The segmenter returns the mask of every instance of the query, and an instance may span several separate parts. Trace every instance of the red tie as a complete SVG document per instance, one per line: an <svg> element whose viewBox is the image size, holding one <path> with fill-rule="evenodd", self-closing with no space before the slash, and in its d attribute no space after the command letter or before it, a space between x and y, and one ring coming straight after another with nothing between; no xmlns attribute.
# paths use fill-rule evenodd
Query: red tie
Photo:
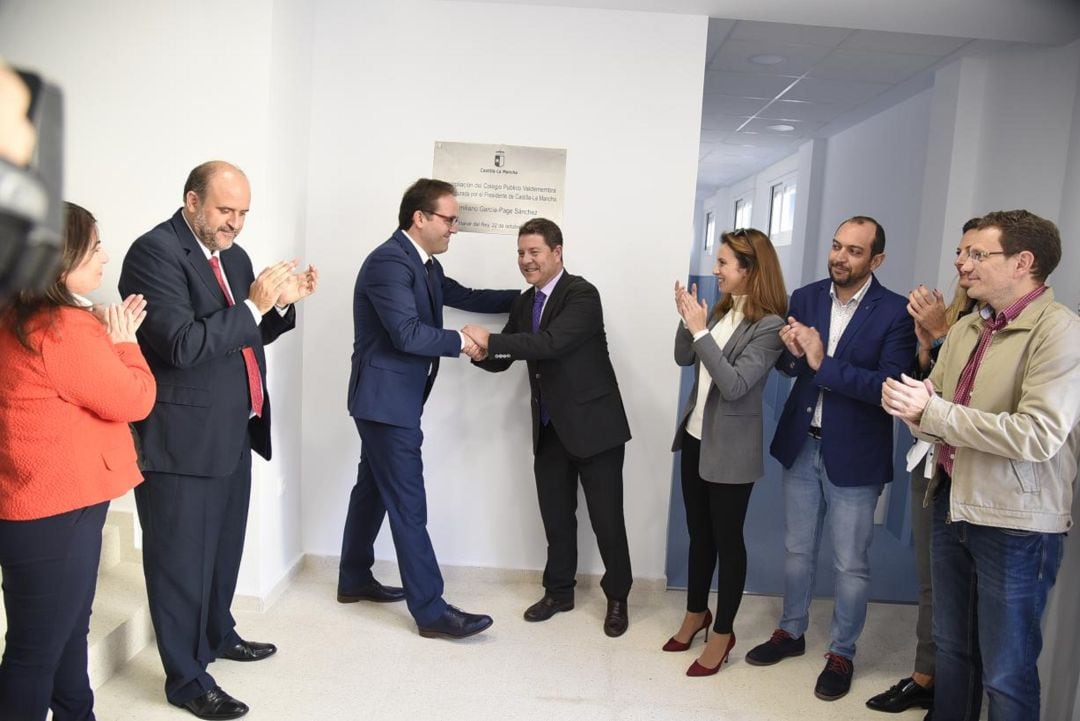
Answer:
<svg viewBox="0 0 1080 721"><path fill-rule="evenodd" d="M245 364L252 411L255 416L261 417L264 399L262 385L256 357L253 350L250 346L246 346L241 349ZM224 280L221 270L218 256L211 256L209 261L215 276L229 307L234 306L234 300Z"/></svg>

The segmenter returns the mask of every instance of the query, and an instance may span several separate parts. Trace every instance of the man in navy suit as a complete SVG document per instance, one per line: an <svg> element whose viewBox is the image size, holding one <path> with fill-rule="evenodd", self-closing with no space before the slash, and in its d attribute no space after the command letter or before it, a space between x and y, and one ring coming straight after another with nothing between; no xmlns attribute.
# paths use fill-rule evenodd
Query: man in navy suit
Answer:
<svg viewBox="0 0 1080 721"><path fill-rule="evenodd" d="M501 313L508 311L519 291L469 290L446 276L434 256L445 252L458 226L458 203L453 185L439 180L419 179L405 193L400 204L397 231L368 256L358 274L354 294L354 345L347 403L363 444L356 483L352 491L343 536L337 599L342 603L364 600L386 603L404 598L422 636L456 639L479 633L492 625L490 616L466 613L444 602L443 581L426 527L427 516L421 452L422 437L421 413L438 371L440 358L466 354L479 359L481 350L460 331L443 329L443 305L474 312ZM373 545L383 520L388 515L404 589L384 586L372 577Z"/></svg>
<svg viewBox="0 0 1080 721"><path fill-rule="evenodd" d="M850 689L856 643L865 622L869 585L869 549L873 537L874 511L883 486L893 478L893 419L880 407L881 385L886 377L896 377L909 366L917 343L906 309L908 299L884 288L872 274L884 261L885 233L873 218L859 215L841 223L834 236L828 262L829 278L800 288L792 294L787 325L779 332L786 347L776 367L795 379L771 446L771 454L782 463L785 504L785 589L782 619L771 639L748 652L746 659L751 665L767 665L804 653L817 554L823 528L826 524L834 547L833 562L836 575L834 609L826 667L816 680L815 695L824 700L836 700Z"/></svg>
<svg viewBox="0 0 1080 721"><path fill-rule="evenodd" d="M204 719L238 718L249 708L220 689L205 669L212 660L257 661L277 651L273 644L244 641L237 633L230 609L240 565L250 495L251 449L271 459L270 404L267 391L264 346L295 326L295 302L312 293L318 280L315 266L294 274L295 261L280 261L255 276L248 254L233 242L243 227L250 203L250 186L242 170L222 161L211 161L192 169L184 188L184 205L173 216L135 241L124 259L119 285L121 294L142 293L156 316L139 329L138 341L158 384L157 400L149 418L135 424L140 443L145 481L134 490L143 536L143 560L151 615L166 676L166 698Z"/></svg>

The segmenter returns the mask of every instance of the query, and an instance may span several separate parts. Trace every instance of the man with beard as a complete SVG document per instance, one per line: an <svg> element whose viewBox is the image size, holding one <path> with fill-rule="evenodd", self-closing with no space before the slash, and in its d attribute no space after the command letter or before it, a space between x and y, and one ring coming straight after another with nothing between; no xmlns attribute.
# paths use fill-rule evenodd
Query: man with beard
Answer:
<svg viewBox="0 0 1080 721"><path fill-rule="evenodd" d="M119 285L122 295L142 293L154 311L138 332L139 344L158 382L157 400L149 418L137 424L145 481L134 490L143 536L143 560L151 615L166 676L165 690L168 701L204 719L230 719L244 715L249 708L220 689L205 668L213 660L258 661L276 653L274 644L244 641L237 633L230 610L241 559L250 497L251 449L270 460L270 411L263 346L295 326L294 303L315 291L318 275L314 266L295 274L296 261L278 261L255 277L248 254L233 242L244 224L250 203L250 188L244 172L226 162L210 161L192 170L185 185L182 209L135 241L124 259Z"/></svg>
<svg viewBox="0 0 1080 721"><path fill-rule="evenodd" d="M804 633L808 626L816 560L823 528L827 524L833 547L833 562L836 576L834 608L826 666L816 681L815 696L830 701L844 696L850 688L856 644L864 624L869 590L869 550L873 535L875 505L885 483L893 479L893 421L880 405L881 385L887 377L897 377L909 366L917 344L904 297L885 289L872 274L884 261L885 234L882 227L871 217L856 216L843 222L835 233L828 261L829 278L798 289L792 295L787 324L779 333L786 348L777 363L779 371L796 378L774 436L770 453L784 465L783 483L785 512L785 590L781 622L770 639L751 650L746 658L751 665L772 665L787 657L805 654Z"/></svg>

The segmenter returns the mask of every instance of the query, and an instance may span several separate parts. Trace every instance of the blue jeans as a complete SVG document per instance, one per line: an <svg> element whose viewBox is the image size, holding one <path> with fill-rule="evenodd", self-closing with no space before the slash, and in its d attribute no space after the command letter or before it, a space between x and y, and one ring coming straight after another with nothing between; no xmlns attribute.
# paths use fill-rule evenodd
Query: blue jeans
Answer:
<svg viewBox="0 0 1080 721"><path fill-rule="evenodd" d="M813 596L815 569L823 526L827 522L833 546L833 563L836 574L834 608L831 629L830 652L852 659L856 650L856 643L865 623L870 581L869 550L873 536L874 512L883 484L848 487L835 486L827 477L818 439L808 438L792 466L783 473L785 508L785 591L780 628L795 637L803 636L808 626L810 602Z"/></svg>
<svg viewBox="0 0 1080 721"><path fill-rule="evenodd" d="M1055 582L1063 551L1063 534L1024 532L960 522L946 522L950 494L941 492L935 500L933 537L931 550L934 597L933 634L937 646L934 721L975 721L979 716L984 685L989 698L990 721L1038 721L1040 713L1040 684L1036 665L1042 646L1040 623L1049 592Z"/></svg>

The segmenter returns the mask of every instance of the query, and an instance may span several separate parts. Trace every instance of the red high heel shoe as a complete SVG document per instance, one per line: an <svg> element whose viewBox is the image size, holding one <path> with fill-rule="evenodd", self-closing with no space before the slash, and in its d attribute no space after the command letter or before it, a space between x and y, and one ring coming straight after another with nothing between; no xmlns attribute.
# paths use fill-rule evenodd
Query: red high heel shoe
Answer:
<svg viewBox="0 0 1080 721"><path fill-rule="evenodd" d="M707 609L702 625L698 628L687 642L680 642L674 636L669 639L661 649L666 652L681 652L687 650L692 644L697 634L704 629L706 642L708 639L708 627L712 624L713 618L710 610Z"/></svg>
<svg viewBox="0 0 1080 721"><path fill-rule="evenodd" d="M686 676L695 677L710 676L716 674L724 663L729 661L729 656L732 649L735 644L736 638L733 632L730 637L724 654L720 661L715 667L711 668L706 667L699 663L695 660L686 672Z"/></svg>

